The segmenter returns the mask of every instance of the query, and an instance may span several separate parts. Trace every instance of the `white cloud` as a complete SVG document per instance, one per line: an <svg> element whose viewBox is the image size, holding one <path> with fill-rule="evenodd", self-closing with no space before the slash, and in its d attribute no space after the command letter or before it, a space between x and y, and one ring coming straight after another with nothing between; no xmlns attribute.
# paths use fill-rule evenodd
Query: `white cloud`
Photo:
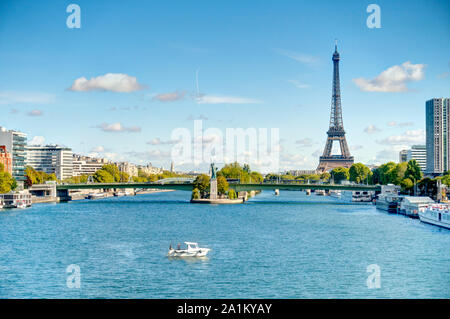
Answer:
<svg viewBox="0 0 450 319"><path fill-rule="evenodd" d="M287 81L291 83L298 88L302 89L309 88L310 86L309 84L298 82L300 81L293 80L289 80Z"/></svg>
<svg viewBox="0 0 450 319"><path fill-rule="evenodd" d="M361 145L354 145L350 147L350 150L355 151L362 149L364 147Z"/></svg>
<svg viewBox="0 0 450 319"><path fill-rule="evenodd" d="M136 77L130 76L126 74L118 73L107 73L107 74L92 78L88 80L84 77L81 77L75 80L69 90L74 91L82 92L91 91L102 91L123 92L127 92L125 93L136 91L143 89L143 86L139 84Z"/></svg>
<svg viewBox="0 0 450 319"><path fill-rule="evenodd" d="M164 141L159 138L155 138L150 141L147 142L148 145L169 145L178 143L181 140L170 140Z"/></svg>
<svg viewBox="0 0 450 319"><path fill-rule="evenodd" d="M154 98L155 99L161 102L171 102L183 99L186 93L185 91L179 92L180 91L176 91L174 92L157 94Z"/></svg>
<svg viewBox="0 0 450 319"><path fill-rule="evenodd" d="M304 138L299 140L298 140L294 143L301 146L302 146L309 147L307 146L312 146L313 144L313 140L310 138Z"/></svg>
<svg viewBox="0 0 450 319"><path fill-rule="evenodd" d="M119 122L110 124L106 123L103 123L94 127L99 128L103 131L106 132L139 132L141 131L141 127L137 126L126 127L124 126Z"/></svg>
<svg viewBox="0 0 450 319"><path fill-rule="evenodd" d="M45 141L45 138L42 136L35 136L27 143L30 145L44 145Z"/></svg>
<svg viewBox="0 0 450 319"><path fill-rule="evenodd" d="M368 126L364 129L365 134L366 133L371 134L382 131L374 125L370 125Z"/></svg>
<svg viewBox="0 0 450 319"><path fill-rule="evenodd" d="M55 96L51 94L36 92L26 92L4 91L0 91L0 104L16 104L18 103L45 104L54 102Z"/></svg>
<svg viewBox="0 0 450 319"><path fill-rule="evenodd" d="M395 121L390 121L392 122L388 122L388 126L393 127L402 127L411 126L415 123L410 122L406 122L398 123Z"/></svg>
<svg viewBox="0 0 450 319"><path fill-rule="evenodd" d="M262 102L254 99L239 97L228 96L210 95L202 95L204 96L197 97L197 103L200 104L255 104L260 103Z"/></svg>
<svg viewBox="0 0 450 319"><path fill-rule="evenodd" d="M91 152L96 153L98 153L105 152L105 148L102 146L95 146L97 147L93 147L91 150Z"/></svg>
<svg viewBox="0 0 450 319"><path fill-rule="evenodd" d="M319 62L319 58L316 57L311 55L296 52L282 49L276 49L276 51L280 54L288 57L292 59L307 65L311 66L315 65Z"/></svg>
<svg viewBox="0 0 450 319"><path fill-rule="evenodd" d="M376 141L380 144L387 145L406 145L421 144L425 143L425 132L422 128L417 130L411 130L407 131L402 135L396 135L390 136L380 141Z"/></svg>
<svg viewBox="0 0 450 319"><path fill-rule="evenodd" d="M425 66L424 64L412 64L408 61L400 65L396 65L389 68L381 73L376 77L372 79L358 78L352 80L362 91L373 92L405 92L410 91L406 83L422 80L425 74L424 70Z"/></svg>

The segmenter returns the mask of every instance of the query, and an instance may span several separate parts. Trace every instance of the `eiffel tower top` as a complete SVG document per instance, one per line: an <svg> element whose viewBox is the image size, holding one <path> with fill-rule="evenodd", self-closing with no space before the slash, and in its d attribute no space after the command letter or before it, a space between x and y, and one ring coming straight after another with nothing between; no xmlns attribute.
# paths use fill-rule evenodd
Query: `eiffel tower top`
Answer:
<svg viewBox="0 0 450 319"><path fill-rule="evenodd" d="M340 60L340 56L337 50L337 38L335 41L335 51L333 55L333 61L338 61Z"/></svg>
<svg viewBox="0 0 450 319"><path fill-rule="evenodd" d="M340 87L339 64L340 56L337 50L337 41L336 39L335 47L335 51L333 54L333 74L332 97L332 103L331 108L329 132L334 132L340 134L345 134L343 123L342 115L341 98Z"/></svg>

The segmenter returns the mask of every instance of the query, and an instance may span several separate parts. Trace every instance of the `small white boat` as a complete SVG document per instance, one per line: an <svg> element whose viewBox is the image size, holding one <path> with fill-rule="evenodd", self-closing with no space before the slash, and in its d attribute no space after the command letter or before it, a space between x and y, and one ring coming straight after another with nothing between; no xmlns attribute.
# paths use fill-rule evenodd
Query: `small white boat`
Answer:
<svg viewBox="0 0 450 319"><path fill-rule="evenodd" d="M193 242L185 242L185 243L187 247L186 249L176 249L170 248L168 253L167 256L170 257L205 257L211 249L207 248L202 248L198 247L198 244Z"/></svg>

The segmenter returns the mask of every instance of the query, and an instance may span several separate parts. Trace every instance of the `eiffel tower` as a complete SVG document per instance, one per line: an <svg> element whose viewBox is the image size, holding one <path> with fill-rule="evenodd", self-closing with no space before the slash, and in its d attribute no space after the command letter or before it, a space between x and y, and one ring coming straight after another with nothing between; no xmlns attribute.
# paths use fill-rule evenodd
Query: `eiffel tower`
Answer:
<svg viewBox="0 0 450 319"><path fill-rule="evenodd" d="M334 67L333 74L333 84L331 112L329 129L327 132L327 140L323 154L320 158L317 170L319 172L329 171L337 167L344 167L349 168L354 162L354 158L350 154L345 135L343 123L341 102L340 89L339 66L340 55L337 50L337 42L335 46L335 51L332 58ZM333 141L339 141L341 155L331 155Z"/></svg>

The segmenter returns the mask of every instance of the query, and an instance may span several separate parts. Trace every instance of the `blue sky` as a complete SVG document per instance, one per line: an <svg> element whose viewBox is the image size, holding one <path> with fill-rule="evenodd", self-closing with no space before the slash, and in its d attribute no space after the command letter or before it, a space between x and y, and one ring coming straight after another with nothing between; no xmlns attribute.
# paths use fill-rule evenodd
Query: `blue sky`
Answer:
<svg viewBox="0 0 450 319"><path fill-rule="evenodd" d="M375 164L398 159L398 151L413 144L424 144L425 100L435 97L450 97L450 1L444 1L111 1L1 1L0 11L0 125L26 132L31 140L62 144L72 147L74 152L169 167L171 144L163 143L170 140L173 129L183 126L193 131L193 118L203 118L203 127L214 127L224 130L228 127L280 128L281 141L281 168L316 168L325 143L329 121L334 40L339 41L343 114L348 143L356 161ZM81 29L68 29L66 8L72 2L81 7ZM366 6L375 2L381 9L381 29L368 29ZM199 69L199 88L206 97L202 104L195 100L195 71ZM121 74L129 85L119 89L110 83L119 80L104 75ZM75 86L75 79L86 78ZM195 168L188 165L182 169Z"/></svg>

